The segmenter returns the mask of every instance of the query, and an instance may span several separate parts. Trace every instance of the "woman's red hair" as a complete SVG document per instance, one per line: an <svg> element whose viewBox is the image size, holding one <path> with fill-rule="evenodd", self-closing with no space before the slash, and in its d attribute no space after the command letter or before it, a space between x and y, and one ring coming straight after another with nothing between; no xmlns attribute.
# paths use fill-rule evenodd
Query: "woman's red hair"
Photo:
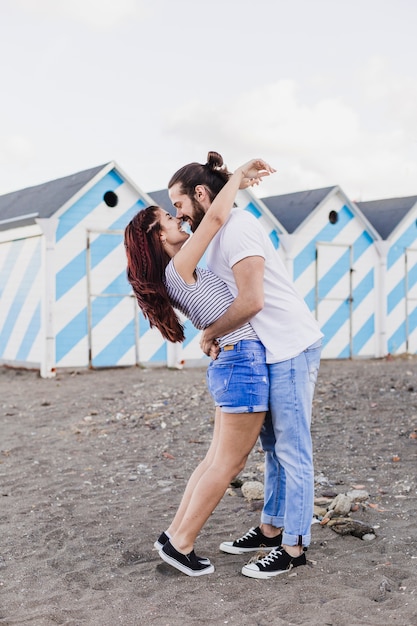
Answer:
<svg viewBox="0 0 417 626"><path fill-rule="evenodd" d="M137 213L125 229L124 240L127 258L127 277L135 295L139 306L151 327L157 327L164 338L172 342L181 342L185 339L184 329L177 316L168 297L164 281L165 269L170 260L169 255L165 252L160 237L161 229L159 212L160 208L156 206L150 206Z"/></svg>

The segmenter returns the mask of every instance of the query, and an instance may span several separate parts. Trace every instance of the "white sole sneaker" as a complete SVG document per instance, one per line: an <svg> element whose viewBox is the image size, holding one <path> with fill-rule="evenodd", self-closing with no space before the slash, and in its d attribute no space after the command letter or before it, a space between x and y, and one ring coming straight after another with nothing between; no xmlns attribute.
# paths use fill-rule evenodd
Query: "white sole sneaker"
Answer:
<svg viewBox="0 0 417 626"><path fill-rule="evenodd" d="M159 552L163 547L165 544L169 539L169 538L165 532L163 532L158 539L154 544L154 548ZM207 564L210 565L210 560L206 558L196 555L197 559L203 564Z"/></svg>
<svg viewBox="0 0 417 626"><path fill-rule="evenodd" d="M251 552L256 552L263 551L268 552L280 546L282 542L282 533L273 538L269 538L264 535L259 527L255 528L253 527L242 537L234 541L225 541L220 544L219 549L224 552L231 554L243 554Z"/></svg>
<svg viewBox="0 0 417 626"><path fill-rule="evenodd" d="M159 551L159 555L165 562L187 575L193 577L209 574L214 572L214 567L210 562L204 563L198 560L193 550L189 555L187 555L180 553L174 548L170 542L167 542L163 548Z"/></svg>
<svg viewBox="0 0 417 626"><path fill-rule="evenodd" d="M282 548L278 550L274 550L268 555L252 563L249 563L242 568L241 573L246 576L259 579L267 579L290 572L295 567L306 565L306 557L304 551L299 557L292 557Z"/></svg>

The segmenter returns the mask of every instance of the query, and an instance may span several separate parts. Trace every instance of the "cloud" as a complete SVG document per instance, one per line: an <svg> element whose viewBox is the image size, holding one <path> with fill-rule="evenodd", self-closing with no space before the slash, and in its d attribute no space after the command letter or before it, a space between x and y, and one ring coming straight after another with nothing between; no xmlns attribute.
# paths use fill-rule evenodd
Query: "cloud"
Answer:
<svg viewBox="0 0 417 626"><path fill-rule="evenodd" d="M109 30L129 20L143 17L145 13L143 0L38 0L34 3L33 0L17 0L16 4L28 11L38 14L79 21L93 27L98 30Z"/></svg>
<svg viewBox="0 0 417 626"><path fill-rule="evenodd" d="M28 138L20 135L11 135L2 138L0 144L1 144L0 157L0 163L4 165L9 165L13 164L24 165L30 162L34 159L36 151L34 146Z"/></svg>
<svg viewBox="0 0 417 626"><path fill-rule="evenodd" d="M351 197L364 199L417 194L417 82L414 78L390 75L387 64L373 58L362 72L357 83L360 98L368 106L368 117L346 98L320 98L313 102L304 101L300 84L293 80L282 80L242 93L224 104L193 101L172 113L167 120L167 130L194 145L212 149L220 145L226 160L232 158L236 166L243 157L261 156L271 161L280 170L280 175L265 182L258 192L265 195L339 184Z"/></svg>
<svg viewBox="0 0 417 626"><path fill-rule="evenodd" d="M417 141L417 118L416 114L417 94L417 79L413 76L407 76L395 70L387 59L376 56L371 58L360 73L360 78L365 97L369 105L382 108L389 123L409 134Z"/></svg>

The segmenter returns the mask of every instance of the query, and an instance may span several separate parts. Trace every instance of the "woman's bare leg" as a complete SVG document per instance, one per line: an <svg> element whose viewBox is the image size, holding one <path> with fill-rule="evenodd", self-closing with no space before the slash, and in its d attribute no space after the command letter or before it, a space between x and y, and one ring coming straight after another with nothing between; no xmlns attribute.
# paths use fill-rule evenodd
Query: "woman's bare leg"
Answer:
<svg viewBox="0 0 417 626"><path fill-rule="evenodd" d="M180 525L194 490L197 484L204 473L210 466L214 459L218 442L219 434L221 410L217 406L215 414L214 427L212 439L210 446L205 457L193 472L188 481L179 506L173 519L167 530L170 536L174 534Z"/></svg>
<svg viewBox="0 0 417 626"><path fill-rule="evenodd" d="M244 467L248 456L256 442L265 416L265 412L259 413L229 414L221 412L219 423L218 439L215 449L214 457L210 465L200 476L199 480L193 487L186 510L182 514L182 520L172 537L171 542L178 551L188 554L193 548L195 540L201 529L220 501L230 483Z"/></svg>

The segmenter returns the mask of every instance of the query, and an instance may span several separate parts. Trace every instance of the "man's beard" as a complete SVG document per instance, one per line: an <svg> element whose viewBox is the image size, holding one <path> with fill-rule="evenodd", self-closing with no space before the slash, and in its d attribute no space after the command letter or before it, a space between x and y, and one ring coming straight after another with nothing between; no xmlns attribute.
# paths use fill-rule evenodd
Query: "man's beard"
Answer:
<svg viewBox="0 0 417 626"><path fill-rule="evenodd" d="M197 199L193 198L192 199L192 203L194 211L194 214L192 218L192 226L191 228L192 232L196 232L195 231L201 222L205 215L205 211L202 205Z"/></svg>

